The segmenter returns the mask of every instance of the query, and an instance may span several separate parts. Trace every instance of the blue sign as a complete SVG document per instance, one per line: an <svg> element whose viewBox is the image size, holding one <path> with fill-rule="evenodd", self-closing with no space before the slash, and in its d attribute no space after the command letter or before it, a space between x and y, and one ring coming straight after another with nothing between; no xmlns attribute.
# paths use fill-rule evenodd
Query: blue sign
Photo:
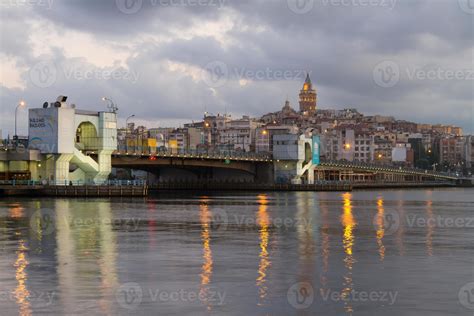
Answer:
<svg viewBox="0 0 474 316"><path fill-rule="evenodd" d="M320 164L320 137L318 136L313 136L312 139L313 144L313 148L312 163L317 166L318 165Z"/></svg>

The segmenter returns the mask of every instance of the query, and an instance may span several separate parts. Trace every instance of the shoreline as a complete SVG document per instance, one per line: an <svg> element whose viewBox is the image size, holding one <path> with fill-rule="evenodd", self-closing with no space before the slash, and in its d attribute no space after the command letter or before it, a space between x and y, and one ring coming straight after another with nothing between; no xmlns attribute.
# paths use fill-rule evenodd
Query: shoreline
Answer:
<svg viewBox="0 0 474 316"><path fill-rule="evenodd" d="M151 194L175 192L203 191L242 192L345 192L370 190L415 189L442 188L474 188L474 184L430 183L358 183L354 184L344 183L334 183L307 185L308 184L276 184L234 183L230 184L216 183L167 183L158 185L128 186L22 186L0 186L0 197L18 196L23 197L37 197L41 196L54 197L82 197L86 198L90 197L94 198L101 197L145 197Z"/></svg>

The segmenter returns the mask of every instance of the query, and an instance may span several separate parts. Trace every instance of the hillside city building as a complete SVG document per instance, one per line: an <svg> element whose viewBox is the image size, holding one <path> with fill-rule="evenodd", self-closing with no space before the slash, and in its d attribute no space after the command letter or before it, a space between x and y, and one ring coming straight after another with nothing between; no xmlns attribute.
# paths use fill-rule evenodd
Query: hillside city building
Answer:
<svg viewBox="0 0 474 316"><path fill-rule="evenodd" d="M299 95L299 111L295 110L287 99L279 111L268 113L256 118L245 116L241 118L234 118L227 114L213 115L206 113L201 121L185 124L183 128L154 128L136 127L118 130L119 147L137 150L157 151L161 150L206 152L213 151L230 151L253 152L272 155L274 151L275 136L284 134L301 135L319 135L321 144L320 155L322 160L344 160L352 162L386 164L408 167L418 167L431 170L472 171L473 165L473 136L464 136L460 127L437 124L423 124L395 119L391 116L375 115L367 116L352 108L340 110L317 108L317 93L308 73ZM147 146L150 142L147 137L153 139L154 147Z"/></svg>

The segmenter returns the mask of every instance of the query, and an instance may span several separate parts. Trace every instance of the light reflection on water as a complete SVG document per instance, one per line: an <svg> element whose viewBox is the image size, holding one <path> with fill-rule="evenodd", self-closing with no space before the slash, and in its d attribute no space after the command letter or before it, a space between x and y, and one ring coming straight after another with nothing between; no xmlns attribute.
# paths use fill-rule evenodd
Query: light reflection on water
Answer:
<svg viewBox="0 0 474 316"><path fill-rule="evenodd" d="M245 313L276 314L320 313L324 315L340 315L375 314L398 315L417 307L417 312L438 311L442 314L465 312L457 300L458 291L466 282L473 281L473 227L446 228L430 224L414 228L405 219L409 216L426 219L427 223L435 223L438 217L474 218L474 202L471 190L440 191L370 191L346 193L292 193L187 195L183 196L163 195L141 199L120 200L48 199L41 201L8 199L0 201L0 304L1 315L67 314L84 313L105 315L135 313L149 314L158 311L168 314L195 314L224 313L238 315ZM298 282L305 282L313 286L315 298L310 308L299 310L290 304L287 297L289 288ZM116 290L127 281L140 285L143 295L135 309L129 310L117 303ZM394 304L380 301L361 302L352 299L354 291L397 291L399 296ZM195 300L155 299L146 294L158 289L171 292L177 288L197 296ZM390 230L386 220L389 214L399 216L398 229ZM340 292L341 300L323 299L320 294L326 291ZM223 303L216 299L216 291L226 296ZM432 277L436 276L437 289L434 293ZM216 217L227 222L216 225Z"/></svg>
<svg viewBox="0 0 474 316"><path fill-rule="evenodd" d="M376 218L377 230L376 234L377 236L377 241L379 249L380 261L384 261L385 255L385 247L383 243L383 239L385 234L385 222L384 224L385 214L384 203L383 198L378 198L377 201L377 214Z"/></svg>
<svg viewBox="0 0 474 316"><path fill-rule="evenodd" d="M354 232L355 227L356 223L355 219L352 213L352 193L344 193L343 196L343 208L342 223L344 228L343 231L343 244L345 255L344 261L346 269L347 270L344 278L342 294L342 298L344 299L345 309L348 314L353 313L353 307L348 298L354 287L353 280L353 266L356 261L353 255L353 249L355 241Z"/></svg>
<svg viewBox="0 0 474 316"><path fill-rule="evenodd" d="M269 220L269 216L267 212L267 204L268 202L266 194L262 194L257 197L259 202L257 217L257 224L259 228L259 239L260 253L259 255L260 259L258 269L258 276L256 280L256 284L258 288L259 305L263 305L265 301L267 294L268 288L266 284L267 270L271 263L269 257L269 239L270 235L269 228L270 221Z"/></svg>
<svg viewBox="0 0 474 316"><path fill-rule="evenodd" d="M31 311L29 301L28 303L28 298L30 294L28 290L26 285L27 277L26 269L28 265L28 262L26 258L26 253L27 249L25 246L25 240L20 240L19 246L17 252L17 259L15 262L14 266L16 270L15 276L17 281L17 286L14 292L17 303L19 307L19 315L24 316L31 315Z"/></svg>
<svg viewBox="0 0 474 316"><path fill-rule="evenodd" d="M209 210L208 201L209 201L207 197L202 197L200 207L200 215L202 231L201 233L203 253L203 260L201 276L201 286L200 293L204 299L206 303L208 311L212 309L212 307L208 302L209 298L209 288L211 280L213 265L212 254L211 245L210 247L211 239L211 214Z"/></svg>

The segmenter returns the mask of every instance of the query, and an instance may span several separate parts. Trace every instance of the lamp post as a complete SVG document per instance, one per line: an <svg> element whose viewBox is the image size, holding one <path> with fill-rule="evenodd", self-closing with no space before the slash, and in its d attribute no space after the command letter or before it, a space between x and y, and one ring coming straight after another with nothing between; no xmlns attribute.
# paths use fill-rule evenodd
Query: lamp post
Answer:
<svg viewBox="0 0 474 316"><path fill-rule="evenodd" d="M19 107L22 107L26 105L26 104L23 100L19 102L15 109L15 133L14 137L15 143L15 148L17 147L18 143L17 126L17 112Z"/></svg>
<svg viewBox="0 0 474 316"><path fill-rule="evenodd" d="M103 97L102 100L108 103L108 104L107 108L108 107L112 113L117 113L118 109L114 102L111 98L105 97Z"/></svg>
<svg viewBox="0 0 474 316"><path fill-rule="evenodd" d="M134 117L136 116L133 114L129 116L126 120L126 151L128 154L128 123L129 119L133 118Z"/></svg>

